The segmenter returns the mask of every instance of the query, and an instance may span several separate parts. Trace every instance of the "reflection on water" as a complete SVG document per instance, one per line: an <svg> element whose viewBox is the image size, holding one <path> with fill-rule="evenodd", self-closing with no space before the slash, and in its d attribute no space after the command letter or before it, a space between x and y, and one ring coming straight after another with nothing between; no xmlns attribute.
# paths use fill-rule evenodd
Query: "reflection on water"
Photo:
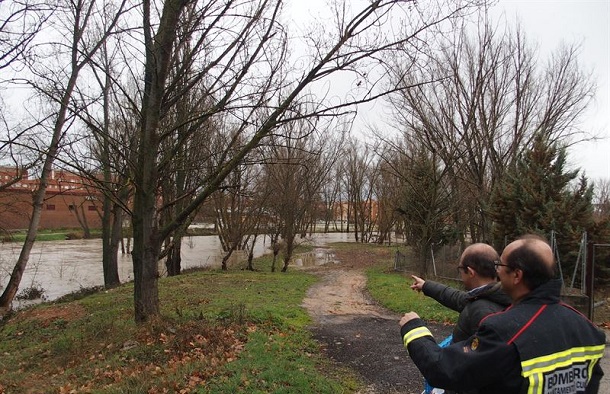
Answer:
<svg viewBox="0 0 610 394"><path fill-rule="evenodd" d="M80 240L35 242L29 261L21 282L20 290L34 286L43 289L48 300L53 300L80 289L103 285L102 251L101 240ZM182 268L210 267L215 268L220 267L223 255L218 236L192 236L184 239L182 247ZM20 253L22 244L18 243L0 243L0 291L7 284L15 263ZM341 233L331 233L329 234L317 234L305 241L320 246L333 242L349 242L354 240L353 234ZM133 281L133 271L131 255L119 254L118 270L121 282ZM260 238L255 248L255 258L263 255L269 247L269 238ZM159 267L161 273L165 273L165 267L162 262ZM245 260L242 253L237 259Z"/></svg>

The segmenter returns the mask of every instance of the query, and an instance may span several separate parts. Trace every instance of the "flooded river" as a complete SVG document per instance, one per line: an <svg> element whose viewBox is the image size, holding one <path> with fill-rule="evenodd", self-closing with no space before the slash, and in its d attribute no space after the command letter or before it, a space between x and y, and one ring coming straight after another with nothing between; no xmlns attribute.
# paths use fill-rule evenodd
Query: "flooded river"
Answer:
<svg viewBox="0 0 610 394"><path fill-rule="evenodd" d="M102 252L101 239L80 240L36 242L30 256L28 264L20 285L20 293L24 288L34 287L43 289L46 300L53 300L70 293L86 288L103 285ZM192 236L184 239L182 249L182 268L210 267L219 268L224 254L217 236ZM18 243L2 243L0 247L0 291L4 289L19 255L22 245ZM332 242L340 242L353 241L353 234L341 233L331 233L329 234L316 234L308 241L319 246ZM119 277L122 283L133 280L133 269L131 255L119 253ZM257 242L255 257L268 253L269 240L260 238ZM161 273L165 273L165 266L161 263L159 267ZM242 254L236 257L246 260Z"/></svg>

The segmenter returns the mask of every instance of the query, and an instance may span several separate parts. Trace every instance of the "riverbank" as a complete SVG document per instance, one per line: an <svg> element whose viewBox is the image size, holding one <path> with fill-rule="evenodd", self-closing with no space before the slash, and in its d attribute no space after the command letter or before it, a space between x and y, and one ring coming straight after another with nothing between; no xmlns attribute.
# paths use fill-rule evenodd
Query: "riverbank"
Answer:
<svg viewBox="0 0 610 394"><path fill-rule="evenodd" d="M226 272L216 270L198 271L175 277L159 279L162 319L137 327L133 321L133 286L129 283L115 289L90 295L78 300L40 305L15 313L1 323L0 332L0 392L14 393L59 392L182 392L186 393L253 392L352 393L364 387L363 379L354 371L328 359L309 330L313 320L301 305L308 289L318 280L316 276L292 266L286 273L270 273L271 257L267 255L255 260L256 272L233 270ZM368 245L345 244L346 249L362 254L362 247L375 251L369 261L371 266L391 267L393 248ZM341 267L350 264L333 262L328 266Z"/></svg>
<svg viewBox="0 0 610 394"><path fill-rule="evenodd" d="M115 393L134 392L232 393L236 392L365 393L421 393L421 378L402 348L394 312L379 313L379 306L368 295L395 300L400 310L410 309L421 311L422 317L436 321L439 327L449 332L452 319L447 310L427 297L406 289L405 278L392 272L394 248L348 243L332 245L334 261L306 270L291 266L287 273L270 273L271 259L269 255L255 259L256 273L237 269L226 272L215 270L197 271L175 277L159 279L161 318L138 327L133 323L133 286L128 283L116 289L89 295L77 300L39 305L16 313L0 323L0 393L81 392ZM311 296L322 297L312 303ZM381 372L385 364L393 367ZM370 379L387 379L378 383Z"/></svg>
<svg viewBox="0 0 610 394"><path fill-rule="evenodd" d="M60 228L58 229L42 229L37 231L36 241L57 241L83 239L99 239L102 237L102 233L101 229L90 229L87 236L82 228ZM22 243L24 242L27 235L27 229L23 229L21 230L4 230L1 236L1 242L3 243L7 242ZM202 236L217 235L213 228L206 226L194 226L188 228L186 236ZM127 238L129 234L125 233L123 238Z"/></svg>
<svg viewBox="0 0 610 394"><path fill-rule="evenodd" d="M81 239L79 240L51 241L36 242L33 247L28 264L21 280L20 293L32 289L38 289L37 294L42 294L45 300L52 301L69 294L103 286L104 282L102 263L102 244L100 239ZM225 253L217 236L190 236L182 239L181 260L182 270L203 269L219 269ZM21 243L2 243L0 247L0 290L5 286L21 251ZM302 245L317 246L333 242L353 242L353 233L319 233L312 237L299 240ZM133 262L130 254L118 251L118 272L121 283L127 283L133 280ZM244 268L247 257L244 251L235 251L229 263L232 269ZM254 257L260 257L269 252L269 237L264 237L255 244ZM165 276L165 266L161 261L158 268L160 276Z"/></svg>

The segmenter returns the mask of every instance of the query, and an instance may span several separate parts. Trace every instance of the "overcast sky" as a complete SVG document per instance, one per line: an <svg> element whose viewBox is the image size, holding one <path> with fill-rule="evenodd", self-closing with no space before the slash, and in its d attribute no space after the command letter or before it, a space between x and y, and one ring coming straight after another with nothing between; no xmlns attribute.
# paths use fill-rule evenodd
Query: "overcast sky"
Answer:
<svg viewBox="0 0 610 394"><path fill-rule="evenodd" d="M610 53L610 0L497 0L491 11L492 18L505 17L508 23L512 25L518 20L526 34L529 43L538 45L540 62L546 62L550 53L558 48L561 43L581 45L580 66L586 71L591 71L598 86L595 100L581 119L583 130L603 138L594 142L584 142L570 148L568 156L569 164L574 168L581 168L591 181L601 178L610 179L610 101L610 67L609 63ZM295 0L290 3L295 16L299 19L313 17L318 19L322 16L328 16L325 12L327 0ZM359 117L367 122L372 120L366 112L379 112L381 103L375 103L372 110L360 111Z"/></svg>
<svg viewBox="0 0 610 394"><path fill-rule="evenodd" d="M596 98L589 111L583 118L583 126L599 135L603 136L604 140L588 143L583 143L570 150L568 158L573 165L582 169L591 180L601 178L610 179L610 134L609 130L610 116L610 62L610 0L500 0L496 6L498 12L504 10L508 19L513 20L518 17L529 40L536 41L540 45L541 55L556 48L563 40L567 43L582 43L582 50L580 60L583 67L593 72L598 85Z"/></svg>

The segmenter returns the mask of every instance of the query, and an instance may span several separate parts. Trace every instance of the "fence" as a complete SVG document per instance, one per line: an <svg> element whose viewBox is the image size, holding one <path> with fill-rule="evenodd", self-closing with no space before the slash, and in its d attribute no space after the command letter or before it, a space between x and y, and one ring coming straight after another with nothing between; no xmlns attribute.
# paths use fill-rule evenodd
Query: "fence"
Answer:
<svg viewBox="0 0 610 394"><path fill-rule="evenodd" d="M431 263L428 270L428 274L432 274L434 278L440 278L457 279L458 277L456 269L457 263L461 254L462 250L459 245L444 245L436 252L431 251ZM409 250L403 251L397 250L394 259L394 269L398 271L402 271L419 272L421 268L418 264L419 260L415 254Z"/></svg>
<svg viewBox="0 0 610 394"><path fill-rule="evenodd" d="M584 232L578 248L579 252L573 265L569 264L571 272L566 272L561 268L566 265L559 254L555 234L552 232L549 238L558 265L559 275L563 279L562 296L563 301L573 306L592 319L594 303L592 288L595 274L592 268L596 265L595 260L595 250L610 249L610 245L602 244L591 245L593 256L588 256L587 245L587 234ZM425 271L427 276L436 279L460 279L456 269L462 250L459 245L444 245L436 251L430 250L431 262ZM419 273L421 269L420 259L411 251L404 252L397 250L394 259L394 270ZM588 282L590 288L586 289Z"/></svg>

